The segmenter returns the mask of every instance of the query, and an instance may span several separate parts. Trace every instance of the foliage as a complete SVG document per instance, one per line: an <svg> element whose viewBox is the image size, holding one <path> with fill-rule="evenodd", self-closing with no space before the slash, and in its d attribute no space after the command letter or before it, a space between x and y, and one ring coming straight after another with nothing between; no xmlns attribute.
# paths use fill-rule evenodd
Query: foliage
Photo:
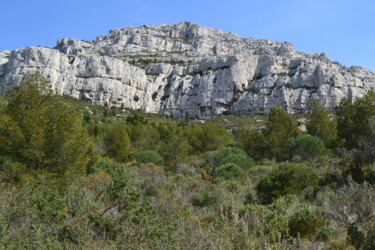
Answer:
<svg viewBox="0 0 375 250"><path fill-rule="evenodd" d="M324 220L323 215L319 207L313 206L306 203L299 202L297 196L293 195L287 195L277 199L272 203L268 205L248 205L243 212L245 217L252 219L251 229L261 235L263 234L269 235L271 240L275 241L279 238L286 238L299 235L302 237L311 238L324 226Z"/></svg>
<svg viewBox="0 0 375 250"><path fill-rule="evenodd" d="M355 223L351 223L348 228L348 234L347 238L348 242L354 246L355 246L356 249L361 249L361 247L363 244L365 239L365 235L362 231L358 229L357 225Z"/></svg>
<svg viewBox="0 0 375 250"><path fill-rule="evenodd" d="M135 154L134 157L139 163L152 163L159 166L163 165L164 161L162 156L156 152L155 151L147 150L145 151L141 151Z"/></svg>
<svg viewBox="0 0 375 250"><path fill-rule="evenodd" d="M356 148L360 147L360 140L367 140L367 138L371 138L372 134L370 123L371 119L373 119L375 115L375 92L368 92L367 95L362 98L356 98L353 103L351 99L343 99L340 104L336 109L337 117L337 123L338 133L339 137L345 140L345 144L348 149Z"/></svg>
<svg viewBox="0 0 375 250"><path fill-rule="evenodd" d="M304 237L312 237L316 235L318 231L325 223L325 219L323 216L322 210L320 207L314 206L305 203L293 211L294 212L290 218L289 222L289 226L290 234L295 237L299 236Z"/></svg>
<svg viewBox="0 0 375 250"><path fill-rule="evenodd" d="M271 112L269 115L267 123L263 133L265 135L267 143L267 155L271 158L275 157L279 161L284 160L288 158L287 145L289 139L298 136L299 131L297 126L290 115L283 109L276 107L271 110Z"/></svg>
<svg viewBox="0 0 375 250"><path fill-rule="evenodd" d="M374 218L374 185L375 181L374 148L375 128L370 101L357 99L360 109L351 104L340 110L342 125L337 127L340 138L336 140L329 130L335 119L319 104L313 102L306 124L311 134L299 135L294 119L281 109L274 108L269 116L230 114L201 123L190 119L174 118L125 109L102 107L80 102L72 98L55 96L48 87L34 90L29 86L31 91L17 99L21 111L26 119L15 120L18 109L7 105L8 98L0 98L1 127L0 188L0 249L113 249L213 249L331 249L374 248L375 231ZM78 128L83 135L72 151L90 141L95 141L96 152L85 154L83 164L76 162L77 167L66 166L67 171L59 171L34 166L32 161L23 161L23 155L14 153L27 149L30 157L44 159L44 151L40 149L41 142L63 126L40 126L44 120L55 121L46 111L61 112L48 106L59 102L71 114L81 114L74 118L61 116L63 125L69 125L64 119L76 119ZM361 115L364 123L352 130L342 124ZM341 142L346 131L356 134L353 147ZM289 152L295 154L302 162L298 164L276 162L290 158ZM25 131L33 131L35 140L25 146ZM67 151L50 157L58 165ZM331 143L323 156L314 157L321 154L322 141ZM87 174L75 174L77 169L87 166ZM64 138L56 137L55 144L64 143ZM31 128L21 125L26 121L31 124ZM362 134L355 129L368 129ZM38 108L27 109L31 104ZM119 163L134 159L129 163ZM252 158L257 160L256 167Z"/></svg>
<svg viewBox="0 0 375 250"><path fill-rule="evenodd" d="M242 127L237 131L236 138L236 146L243 150L249 155L255 159L258 160L262 159L265 155L267 150L267 142L265 136L261 133L255 130L256 129L251 129L243 127Z"/></svg>
<svg viewBox="0 0 375 250"><path fill-rule="evenodd" d="M203 124L193 124L186 129L186 134L193 153L199 153L216 150L227 145L231 142L232 138L231 134L224 128L219 126L212 122L208 121Z"/></svg>
<svg viewBox="0 0 375 250"><path fill-rule="evenodd" d="M344 228L354 221L361 227L366 227L369 222L374 221L375 215L372 211L375 206L375 196L374 187L373 187L367 183L359 184L349 178L348 184L335 190L329 189L325 190L324 192L318 193L317 199L318 203L323 209L329 220L332 227L335 228Z"/></svg>
<svg viewBox="0 0 375 250"><path fill-rule="evenodd" d="M0 96L0 115L4 114L6 113L7 105L7 99L3 97Z"/></svg>
<svg viewBox="0 0 375 250"><path fill-rule="evenodd" d="M301 157L302 160L307 160L322 155L324 151L324 142L317 137L310 135L306 134L302 134L295 138L291 138L289 141L288 146L288 150L291 157L297 156Z"/></svg>
<svg viewBox="0 0 375 250"><path fill-rule="evenodd" d="M175 167L178 163L184 161L188 154L190 147L187 138L184 136L183 129L174 123L168 124L160 125L158 129L159 131L161 142L160 153L164 158L166 164L171 167Z"/></svg>
<svg viewBox="0 0 375 250"><path fill-rule="evenodd" d="M329 110L325 106L321 105L318 99L312 99L309 104L310 108L309 114L308 114L306 122L306 128L308 133L319 138L323 141L325 145L329 146L333 146L334 141L336 140L337 134L337 123L335 118L331 118L329 114Z"/></svg>
<svg viewBox="0 0 375 250"><path fill-rule="evenodd" d="M79 116L57 96L53 95L48 82L40 73L35 73L26 75L19 84L11 89L8 107L5 115L0 115L0 155L14 160L26 165L28 168L37 169L44 169L51 172L58 173L63 173L70 167L78 171L84 171L90 150L90 143L86 132L83 130Z"/></svg>
<svg viewBox="0 0 375 250"><path fill-rule="evenodd" d="M232 163L240 167L244 170L246 170L250 168L255 164L254 160L249 157L243 150L233 147L228 147L219 151L216 155L213 160L214 164L218 167L228 163Z"/></svg>
<svg viewBox="0 0 375 250"><path fill-rule="evenodd" d="M242 178L246 176L245 172L238 166L232 163L226 163L217 169L217 175L225 179L240 178Z"/></svg>
<svg viewBox="0 0 375 250"><path fill-rule="evenodd" d="M11 184L0 185L0 189L3 195L0 201L0 248L11 249L15 248L48 249L69 249L82 248L86 249L128 248L147 248L151 246L165 248L173 244L172 233L174 229L174 223L168 220L160 221L158 213L155 208L148 200L144 198L142 193L135 185L131 173L124 166L102 159L98 164L102 167L95 167L99 172L73 180L69 188L62 192L54 188L54 181L50 179L40 179L33 183L21 185L16 188Z"/></svg>
<svg viewBox="0 0 375 250"><path fill-rule="evenodd" d="M127 160L130 154L130 141L128 136L127 131L125 126L119 123L113 123L115 124L110 124L107 128L103 139L105 154L106 155L118 161L122 161Z"/></svg>
<svg viewBox="0 0 375 250"><path fill-rule="evenodd" d="M268 203L272 202L272 200L281 196L289 194L299 194L303 191L308 187L316 188L318 183L318 178L314 172L303 165L302 164L284 163L264 176L257 185L256 188L258 195L262 200L263 202Z"/></svg>
<svg viewBox="0 0 375 250"><path fill-rule="evenodd" d="M367 231L367 235L360 229L358 227L356 223L351 223L348 228L347 233L347 241L357 249L374 249L375 247L375 228L373 224Z"/></svg>
<svg viewBox="0 0 375 250"><path fill-rule="evenodd" d="M319 231L316 236L316 239L323 242L326 242L330 240L330 238L334 238L338 236L338 232L333 229L332 227L328 226L323 226ZM324 218L323 216L322 218Z"/></svg>
<svg viewBox="0 0 375 250"><path fill-rule="evenodd" d="M157 128L154 124L149 124L147 123L143 124L139 123L135 125L131 124L127 125L127 129L129 137L132 143L132 146L135 151L149 150L153 150L154 152L158 147L159 142L160 144L160 137L159 132Z"/></svg>

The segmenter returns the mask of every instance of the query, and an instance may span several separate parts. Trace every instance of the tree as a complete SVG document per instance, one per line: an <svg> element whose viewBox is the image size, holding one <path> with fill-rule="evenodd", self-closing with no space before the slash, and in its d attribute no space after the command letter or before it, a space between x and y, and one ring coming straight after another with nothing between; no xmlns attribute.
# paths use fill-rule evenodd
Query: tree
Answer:
<svg viewBox="0 0 375 250"><path fill-rule="evenodd" d="M317 137L310 135L306 134L302 134L295 138L291 138L289 141L288 147L289 153L291 157L295 156L299 156L303 160L307 160L322 155L324 151L324 142L320 139Z"/></svg>
<svg viewBox="0 0 375 250"><path fill-rule="evenodd" d="M372 137L372 127L371 121L375 116L375 92L369 92L362 98L356 98L354 102L350 99L343 99L340 104L336 109L337 117L337 121L338 135L340 138L345 140L345 146L349 149L360 148L360 142L367 139Z"/></svg>
<svg viewBox="0 0 375 250"><path fill-rule="evenodd" d="M287 147L289 139L298 136L299 130L297 126L292 118L283 108L274 107L269 115L266 127L263 132L265 136L267 141L268 155L271 158L275 157L278 161L287 159L288 157Z"/></svg>
<svg viewBox="0 0 375 250"><path fill-rule="evenodd" d="M216 125L214 122L208 121L203 124L194 124L187 128L186 133L190 146L191 145L193 153L201 153L207 151L212 151L220 148L225 146L230 143L232 139L232 135L223 127Z"/></svg>
<svg viewBox="0 0 375 250"><path fill-rule="evenodd" d="M161 124L159 127L159 132L161 140L160 153L164 158L166 164L170 167L175 167L179 163L183 161L187 156L190 149L190 146L187 140L181 127L178 127L176 123L173 122L168 124Z"/></svg>
<svg viewBox="0 0 375 250"><path fill-rule="evenodd" d="M236 146L241 149L243 150L250 156L257 160L263 159L267 150L267 144L265 136L261 133L255 130L256 129L251 129L242 127L240 128L239 128L236 134Z"/></svg>
<svg viewBox="0 0 375 250"><path fill-rule="evenodd" d="M88 160L88 154L92 148L86 132L82 127L82 121L76 112L70 107L62 101L61 97L54 95L48 81L39 72L31 74L27 74L19 84L11 88L9 102L5 115L0 115L0 155L26 165L29 169L43 169L52 172L59 173L63 173L70 167L84 171Z"/></svg>
<svg viewBox="0 0 375 250"><path fill-rule="evenodd" d="M122 161L127 160L130 154L130 148L131 144L127 132L125 125L118 123L113 123L115 124L110 124L106 130L105 133L103 140L105 151L105 155L106 155L118 161Z"/></svg>
<svg viewBox="0 0 375 250"><path fill-rule="evenodd" d="M324 106L320 104L318 99L312 99L310 103L310 111L307 117L306 124L306 128L308 133L321 139L327 146L331 146L336 139L337 135L337 124L336 119L330 117L328 109Z"/></svg>
<svg viewBox="0 0 375 250"><path fill-rule="evenodd" d="M186 132L185 132L188 139L189 145L190 143L192 153L196 153L197 154L202 153L206 151L205 146L204 138L205 136L205 132L201 124L194 123L186 129Z"/></svg>
<svg viewBox="0 0 375 250"><path fill-rule="evenodd" d="M206 151L212 151L225 146L229 144L232 140L232 135L223 127L216 125L214 122L208 121L204 123L203 128L205 133L204 142L204 146Z"/></svg>

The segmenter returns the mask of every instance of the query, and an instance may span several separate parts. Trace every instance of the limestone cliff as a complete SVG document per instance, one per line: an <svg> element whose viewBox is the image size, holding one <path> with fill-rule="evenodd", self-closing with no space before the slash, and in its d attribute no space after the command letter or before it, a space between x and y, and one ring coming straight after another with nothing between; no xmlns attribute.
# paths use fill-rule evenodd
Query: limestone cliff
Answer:
<svg viewBox="0 0 375 250"><path fill-rule="evenodd" d="M319 98L322 103L331 108L335 107L343 97L361 96L370 90L375 91L375 73L360 67L347 67L329 60L325 54L312 54L296 52L292 44L267 40L256 40L249 38L241 38L232 33L212 28L203 27L190 22L177 23L179 24L151 25L111 30L107 36L100 36L94 41L81 41L69 38L59 39L55 48L37 47L30 47L9 51L0 51L0 94L5 94L8 87L21 79L26 72L38 70L46 76L58 93L72 96L91 103L110 106L118 106L123 105L132 109L140 109L150 112L181 116L188 112L193 117L204 119L220 114L226 110L247 113L268 113L273 106L285 107L290 113L304 111L310 98Z"/></svg>

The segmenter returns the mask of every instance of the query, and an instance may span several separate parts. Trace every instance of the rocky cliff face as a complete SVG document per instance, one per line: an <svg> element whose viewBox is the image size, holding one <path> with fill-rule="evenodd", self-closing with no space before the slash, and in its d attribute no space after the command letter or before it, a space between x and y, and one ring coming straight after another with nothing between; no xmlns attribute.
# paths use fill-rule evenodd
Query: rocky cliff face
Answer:
<svg viewBox="0 0 375 250"><path fill-rule="evenodd" d="M280 106L292 113L305 110L309 98L319 98L322 103L331 108L335 107L343 97L363 96L369 90L375 91L375 72L358 67L347 67L329 60L325 54L311 54L296 52L292 44L265 40L256 40L249 38L241 38L232 33L200 26L189 21L176 24L152 25L111 30L107 36L100 36L94 41L81 41L68 38L60 39L55 48L32 47L0 52L0 94L5 94L8 87L21 79L26 72L38 70L46 76L58 93L72 96L91 103L110 106L122 106L157 113L182 116L187 112L193 117L204 119L220 114L226 110L247 113L268 113L273 106Z"/></svg>

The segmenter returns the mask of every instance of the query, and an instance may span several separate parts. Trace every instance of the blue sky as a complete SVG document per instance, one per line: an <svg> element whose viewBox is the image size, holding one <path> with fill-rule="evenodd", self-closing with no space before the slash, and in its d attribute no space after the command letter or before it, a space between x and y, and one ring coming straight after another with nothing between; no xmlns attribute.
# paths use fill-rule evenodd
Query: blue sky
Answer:
<svg viewBox="0 0 375 250"><path fill-rule="evenodd" d="M329 58L349 66L358 65L375 71L375 0L316 0L312 1L294 0L265 0L261 1L243 0L190 1L166 0L107 0L103 1L89 0L2 0L0 19L1 27L0 50L40 45L53 47L58 38L69 37L78 39L93 40L99 35L106 35L110 29L148 24L154 24L175 23L183 21L191 21L204 26L213 27L236 33L242 37L251 37L257 39L265 38L280 41L292 42L298 51L317 53L326 52Z"/></svg>

